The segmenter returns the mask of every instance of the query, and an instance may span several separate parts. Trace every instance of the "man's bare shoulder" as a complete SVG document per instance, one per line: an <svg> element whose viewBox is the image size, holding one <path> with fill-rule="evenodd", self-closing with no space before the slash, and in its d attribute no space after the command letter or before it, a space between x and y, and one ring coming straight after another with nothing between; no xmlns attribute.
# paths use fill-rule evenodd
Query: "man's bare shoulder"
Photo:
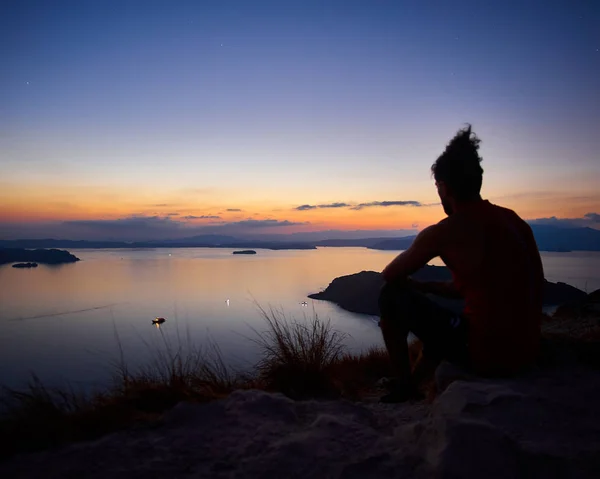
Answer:
<svg viewBox="0 0 600 479"><path fill-rule="evenodd" d="M444 235L448 233L453 227L456 222L453 214L441 220L435 224L430 226L433 230L433 234L438 235Z"/></svg>
<svg viewBox="0 0 600 479"><path fill-rule="evenodd" d="M501 211L512 218L517 219L523 221L519 215L513 210L507 207L499 205L493 203L489 203L491 207L495 208L496 210Z"/></svg>
<svg viewBox="0 0 600 479"><path fill-rule="evenodd" d="M509 208L498 205L493 205L494 207L503 212L505 216L515 223L519 224L522 227L530 231L531 231L530 225L513 210Z"/></svg>
<svg viewBox="0 0 600 479"><path fill-rule="evenodd" d="M444 239L446 235L449 230L449 226L448 219L450 218L446 218L435 224L429 226L423 229L419 234L415 240L422 243L426 243L439 245Z"/></svg>

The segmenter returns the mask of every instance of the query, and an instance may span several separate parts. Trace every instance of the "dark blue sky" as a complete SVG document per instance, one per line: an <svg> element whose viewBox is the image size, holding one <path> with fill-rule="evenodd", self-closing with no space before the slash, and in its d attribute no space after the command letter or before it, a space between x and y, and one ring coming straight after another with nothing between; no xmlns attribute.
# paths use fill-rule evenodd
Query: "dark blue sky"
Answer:
<svg viewBox="0 0 600 479"><path fill-rule="evenodd" d="M489 197L534 195L520 204L531 215L583 215L599 203L592 186L600 179L600 3L596 1L303 1L198 1L194 2L30 1L4 1L0 7L0 42L2 65L0 80L0 182L5 190L0 218L13 220L62 190L65 198L33 219L87 219L161 213L142 209L152 194L160 204L178 203L182 214L206 215L246 202L259 217L291 217L274 213L306 203L396 201L434 201L427 169L456 130L469 120L481 138ZM417 219L400 209L389 211L368 227L385 227L386 222L412 224ZM75 184L102 190L81 207L81 191L66 192ZM539 197L554 191L562 209L543 209ZM204 199L188 199L181 191L194 188L208 193ZM341 226L366 227L365 218L349 216ZM26 179L36 186L34 193L20 191L17 186ZM98 207L107 196L115 198L113 207ZM312 220L335 227L326 216ZM77 214L67 207L78 202Z"/></svg>

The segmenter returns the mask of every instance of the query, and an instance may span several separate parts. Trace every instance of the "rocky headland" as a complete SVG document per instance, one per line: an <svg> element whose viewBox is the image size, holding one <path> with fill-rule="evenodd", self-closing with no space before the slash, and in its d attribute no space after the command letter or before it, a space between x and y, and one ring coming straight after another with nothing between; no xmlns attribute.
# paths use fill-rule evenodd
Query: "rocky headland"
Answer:
<svg viewBox="0 0 600 479"><path fill-rule="evenodd" d="M354 274L343 276L334 279L323 291L309 295L310 299L325 300L335 303L342 308L351 312L372 315L379 315L378 298L380 290L384 283L383 277L380 273L372 271L365 271ZM545 306L555 306L572 303L586 298L586 293L570 285L560 282L556 283L545 281L543 298ZM452 277L450 270L445 267L428 265L414 273L411 278L421 281L450 281ZM463 308L464 304L462 300L453 300L430 295L432 299L446 307L459 311Z"/></svg>

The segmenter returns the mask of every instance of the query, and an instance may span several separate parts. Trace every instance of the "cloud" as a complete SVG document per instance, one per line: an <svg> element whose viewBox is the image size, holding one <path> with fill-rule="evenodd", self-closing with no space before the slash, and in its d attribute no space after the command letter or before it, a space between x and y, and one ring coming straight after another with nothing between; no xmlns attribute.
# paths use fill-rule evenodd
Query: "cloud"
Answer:
<svg viewBox="0 0 600 479"><path fill-rule="evenodd" d="M280 227L285 226L294 226L310 224L309 222L293 222L286 220L267 219L263 220L248 219L242 221L227 223L227 226L238 226L252 228Z"/></svg>
<svg viewBox="0 0 600 479"><path fill-rule="evenodd" d="M225 210L228 212L241 212L242 210L243 209L235 208L229 208Z"/></svg>
<svg viewBox="0 0 600 479"><path fill-rule="evenodd" d="M170 204L162 203L160 204L156 204L150 205L153 207L168 207L169 205Z"/></svg>
<svg viewBox="0 0 600 479"><path fill-rule="evenodd" d="M315 205L305 204L294 208L294 210L301 211L306 211L321 208L348 208L352 210L360 210L367 207L377 207L400 206L410 206L417 207L432 206L435 204L423 204L417 201L411 200L405 201L375 201L366 203L354 204L339 202Z"/></svg>
<svg viewBox="0 0 600 479"><path fill-rule="evenodd" d="M335 202L335 203L312 205L307 204L299 206L295 208L294 209L298 211L305 211L320 208L337 208L350 207L351 205L347 203L339 202Z"/></svg>
<svg viewBox="0 0 600 479"><path fill-rule="evenodd" d="M527 220L528 223L532 225L548 225L567 228L570 227L589 227L596 228L600 227L600 214L593 212L591 212L584 215L580 218L559 218L555 216L543 218L539 218Z"/></svg>
<svg viewBox="0 0 600 479"><path fill-rule="evenodd" d="M177 212L173 212L171 213L167 213L167 216L171 217L174 216L178 216L181 214Z"/></svg>
<svg viewBox="0 0 600 479"><path fill-rule="evenodd" d="M318 208L336 208L347 207L352 206L346 203L336 202L338 203L324 204L318 205Z"/></svg>
<svg viewBox="0 0 600 479"><path fill-rule="evenodd" d="M420 207L424 205L419 202L412 200L407 200L405 201L377 201L366 203L362 203L352 207L351 210L360 210L367 207L378 207L401 206L407 206Z"/></svg>
<svg viewBox="0 0 600 479"><path fill-rule="evenodd" d="M216 215L204 215L200 216L188 215L182 218L188 220L205 219L221 219L221 217Z"/></svg>

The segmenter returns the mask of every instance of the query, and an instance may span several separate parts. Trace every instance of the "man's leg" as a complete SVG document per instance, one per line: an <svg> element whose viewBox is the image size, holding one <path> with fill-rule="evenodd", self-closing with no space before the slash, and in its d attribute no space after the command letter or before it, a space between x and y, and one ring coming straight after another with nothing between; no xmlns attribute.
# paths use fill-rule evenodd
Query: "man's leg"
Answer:
<svg viewBox="0 0 600 479"><path fill-rule="evenodd" d="M393 283L387 283L382 289L379 300L381 327L385 344L391 359L397 379L396 384L397 393L388 399L404 400L414 391L423 374L435 367L442 358L460 361L465 360L467 355L466 340L466 321L455 313L442 307L421 293ZM423 342L424 348L419 363L411 376L407 339L410 331Z"/></svg>

